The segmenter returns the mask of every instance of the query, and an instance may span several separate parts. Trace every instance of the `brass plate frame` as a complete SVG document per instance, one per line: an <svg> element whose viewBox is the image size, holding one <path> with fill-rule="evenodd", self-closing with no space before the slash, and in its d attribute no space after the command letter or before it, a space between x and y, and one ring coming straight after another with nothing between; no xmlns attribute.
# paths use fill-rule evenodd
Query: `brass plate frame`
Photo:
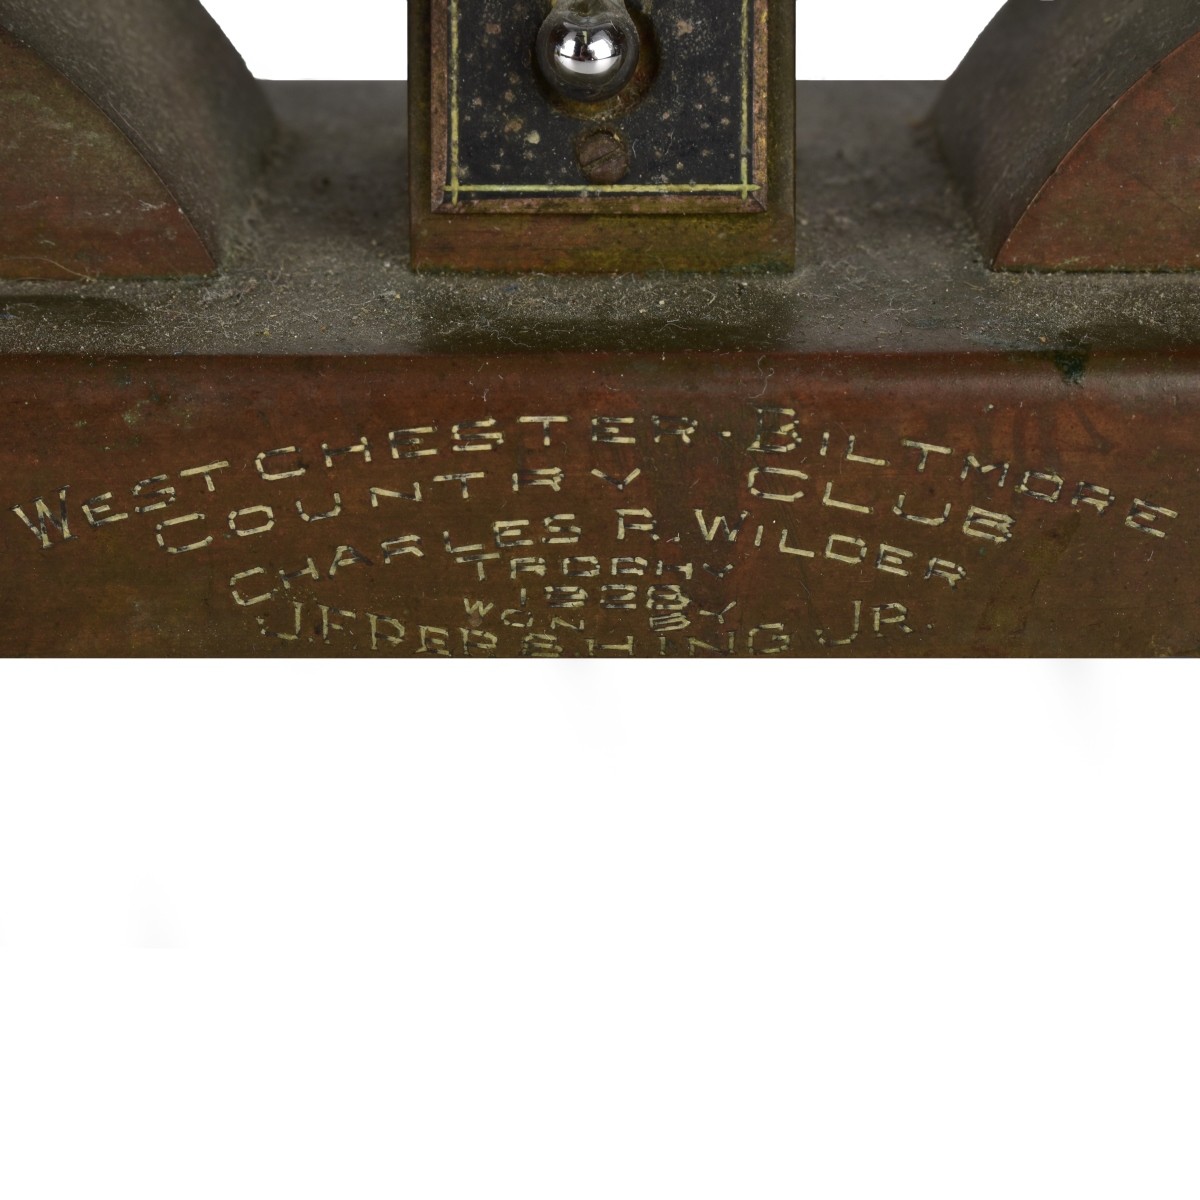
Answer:
<svg viewBox="0 0 1200 1200"><path fill-rule="evenodd" d="M446 93L436 76L437 46L433 19L436 0L409 0L409 187L412 266L418 270L455 270L501 272L604 273L676 271L793 270L796 262L795 183L795 9L790 0L760 0L766 15L766 77L752 101L765 141L758 156L769 184L749 205L723 195L588 196L584 199L551 195L530 206L522 200L474 201L444 209L435 203L431 182L438 139L433 136ZM488 203L487 212L469 206ZM448 22L441 35L449 43Z"/></svg>

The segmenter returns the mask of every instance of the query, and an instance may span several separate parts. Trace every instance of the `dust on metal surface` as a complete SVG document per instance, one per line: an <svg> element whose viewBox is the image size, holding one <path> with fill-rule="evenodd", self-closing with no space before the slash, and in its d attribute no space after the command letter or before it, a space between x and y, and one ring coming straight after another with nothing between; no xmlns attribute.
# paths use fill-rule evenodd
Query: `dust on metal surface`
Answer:
<svg viewBox="0 0 1200 1200"><path fill-rule="evenodd" d="M807 176L798 228L800 263L795 272L631 273L584 277L411 272L405 210L395 204L404 187L404 84L275 83L265 86L282 128L284 151L273 165L247 235L213 280L10 283L0 288L0 353L251 355L499 354L538 350L726 351L921 354L1016 351L1068 356L1104 349L1144 353L1200 344L1200 293L1185 275L1015 275L988 270L970 221L923 124L936 97L936 85L920 83L811 83L798 85L798 146Z"/></svg>
<svg viewBox="0 0 1200 1200"><path fill-rule="evenodd" d="M199 0L56 0L52 3L0 0L0 28L42 64L39 73L10 62L3 91L42 122L49 144L38 147L24 122L9 129L7 176L36 170L37 174L22 181L6 181L13 194L43 182L43 202L56 184L62 188L71 221L57 229L38 231L55 242L59 262L81 255L85 274L174 276L206 272L240 239L274 134L271 113L261 88ZM138 221L123 211L121 185L133 177L133 194L156 206L162 192L167 206L142 212ZM108 245L129 227L134 246L124 254ZM106 237L96 229L110 212L113 226ZM19 88L12 76L18 68L25 72ZM16 213L9 209L4 221L13 223Z"/></svg>

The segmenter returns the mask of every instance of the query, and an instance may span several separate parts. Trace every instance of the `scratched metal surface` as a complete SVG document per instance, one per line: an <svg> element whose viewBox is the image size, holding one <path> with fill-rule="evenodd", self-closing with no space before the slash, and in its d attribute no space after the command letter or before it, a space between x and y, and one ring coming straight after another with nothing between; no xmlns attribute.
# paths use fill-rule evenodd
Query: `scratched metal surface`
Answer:
<svg viewBox="0 0 1200 1200"><path fill-rule="evenodd" d="M968 216L934 150L925 122L937 85L914 83L799 84L800 265L794 274L654 275L578 278L413 275L408 271L403 84L268 84L285 131L285 146L249 235L218 279L180 283L6 284L0 290L0 353L165 354L492 354L523 350L712 350L806 353L892 353L1029 352L1076 365L1096 349L1164 350L1200 344L1200 280L1171 276L1015 276L987 270Z"/></svg>

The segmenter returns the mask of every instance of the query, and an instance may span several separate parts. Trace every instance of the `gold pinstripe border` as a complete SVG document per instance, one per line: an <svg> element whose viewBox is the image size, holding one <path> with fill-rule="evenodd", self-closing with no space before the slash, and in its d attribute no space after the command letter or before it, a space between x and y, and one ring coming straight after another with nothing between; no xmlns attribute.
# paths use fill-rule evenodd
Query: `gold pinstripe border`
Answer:
<svg viewBox="0 0 1200 1200"><path fill-rule="evenodd" d="M750 182L750 163L752 140L751 122L752 16L753 0L741 0L741 113L740 182L724 184L568 185L502 184L467 184L460 179L459 96L459 0L448 0L450 70L449 75L449 178L444 187L452 205L459 205L461 194L499 195L546 194L569 195L657 195L667 197L673 195L738 194L744 202L761 189L761 185Z"/></svg>

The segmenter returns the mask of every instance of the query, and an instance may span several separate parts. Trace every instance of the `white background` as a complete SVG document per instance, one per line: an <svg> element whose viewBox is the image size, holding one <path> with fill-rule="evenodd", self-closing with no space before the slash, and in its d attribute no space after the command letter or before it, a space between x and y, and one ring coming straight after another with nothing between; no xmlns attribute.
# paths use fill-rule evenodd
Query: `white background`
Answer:
<svg viewBox="0 0 1200 1200"><path fill-rule="evenodd" d="M798 8L797 78L830 79L942 79L950 74L999 6L996 0L856 0L852 3L801 3ZM256 75L265 78L356 79L405 78L407 5L400 0L341 0L335 5L319 0L206 0L206 7L238 47Z"/></svg>
<svg viewBox="0 0 1200 1200"><path fill-rule="evenodd" d="M1200 1011L1194 673L1181 665L1055 663L591 665L115 663L4 663L0 853L0 1181L4 1200L261 1200L494 1200L782 1200L1195 1198L1200 1188ZM370 77L402 74L403 4L211 1L260 75ZM915 0L801 11L804 75L922 77L946 74L990 15L987 3Z"/></svg>

